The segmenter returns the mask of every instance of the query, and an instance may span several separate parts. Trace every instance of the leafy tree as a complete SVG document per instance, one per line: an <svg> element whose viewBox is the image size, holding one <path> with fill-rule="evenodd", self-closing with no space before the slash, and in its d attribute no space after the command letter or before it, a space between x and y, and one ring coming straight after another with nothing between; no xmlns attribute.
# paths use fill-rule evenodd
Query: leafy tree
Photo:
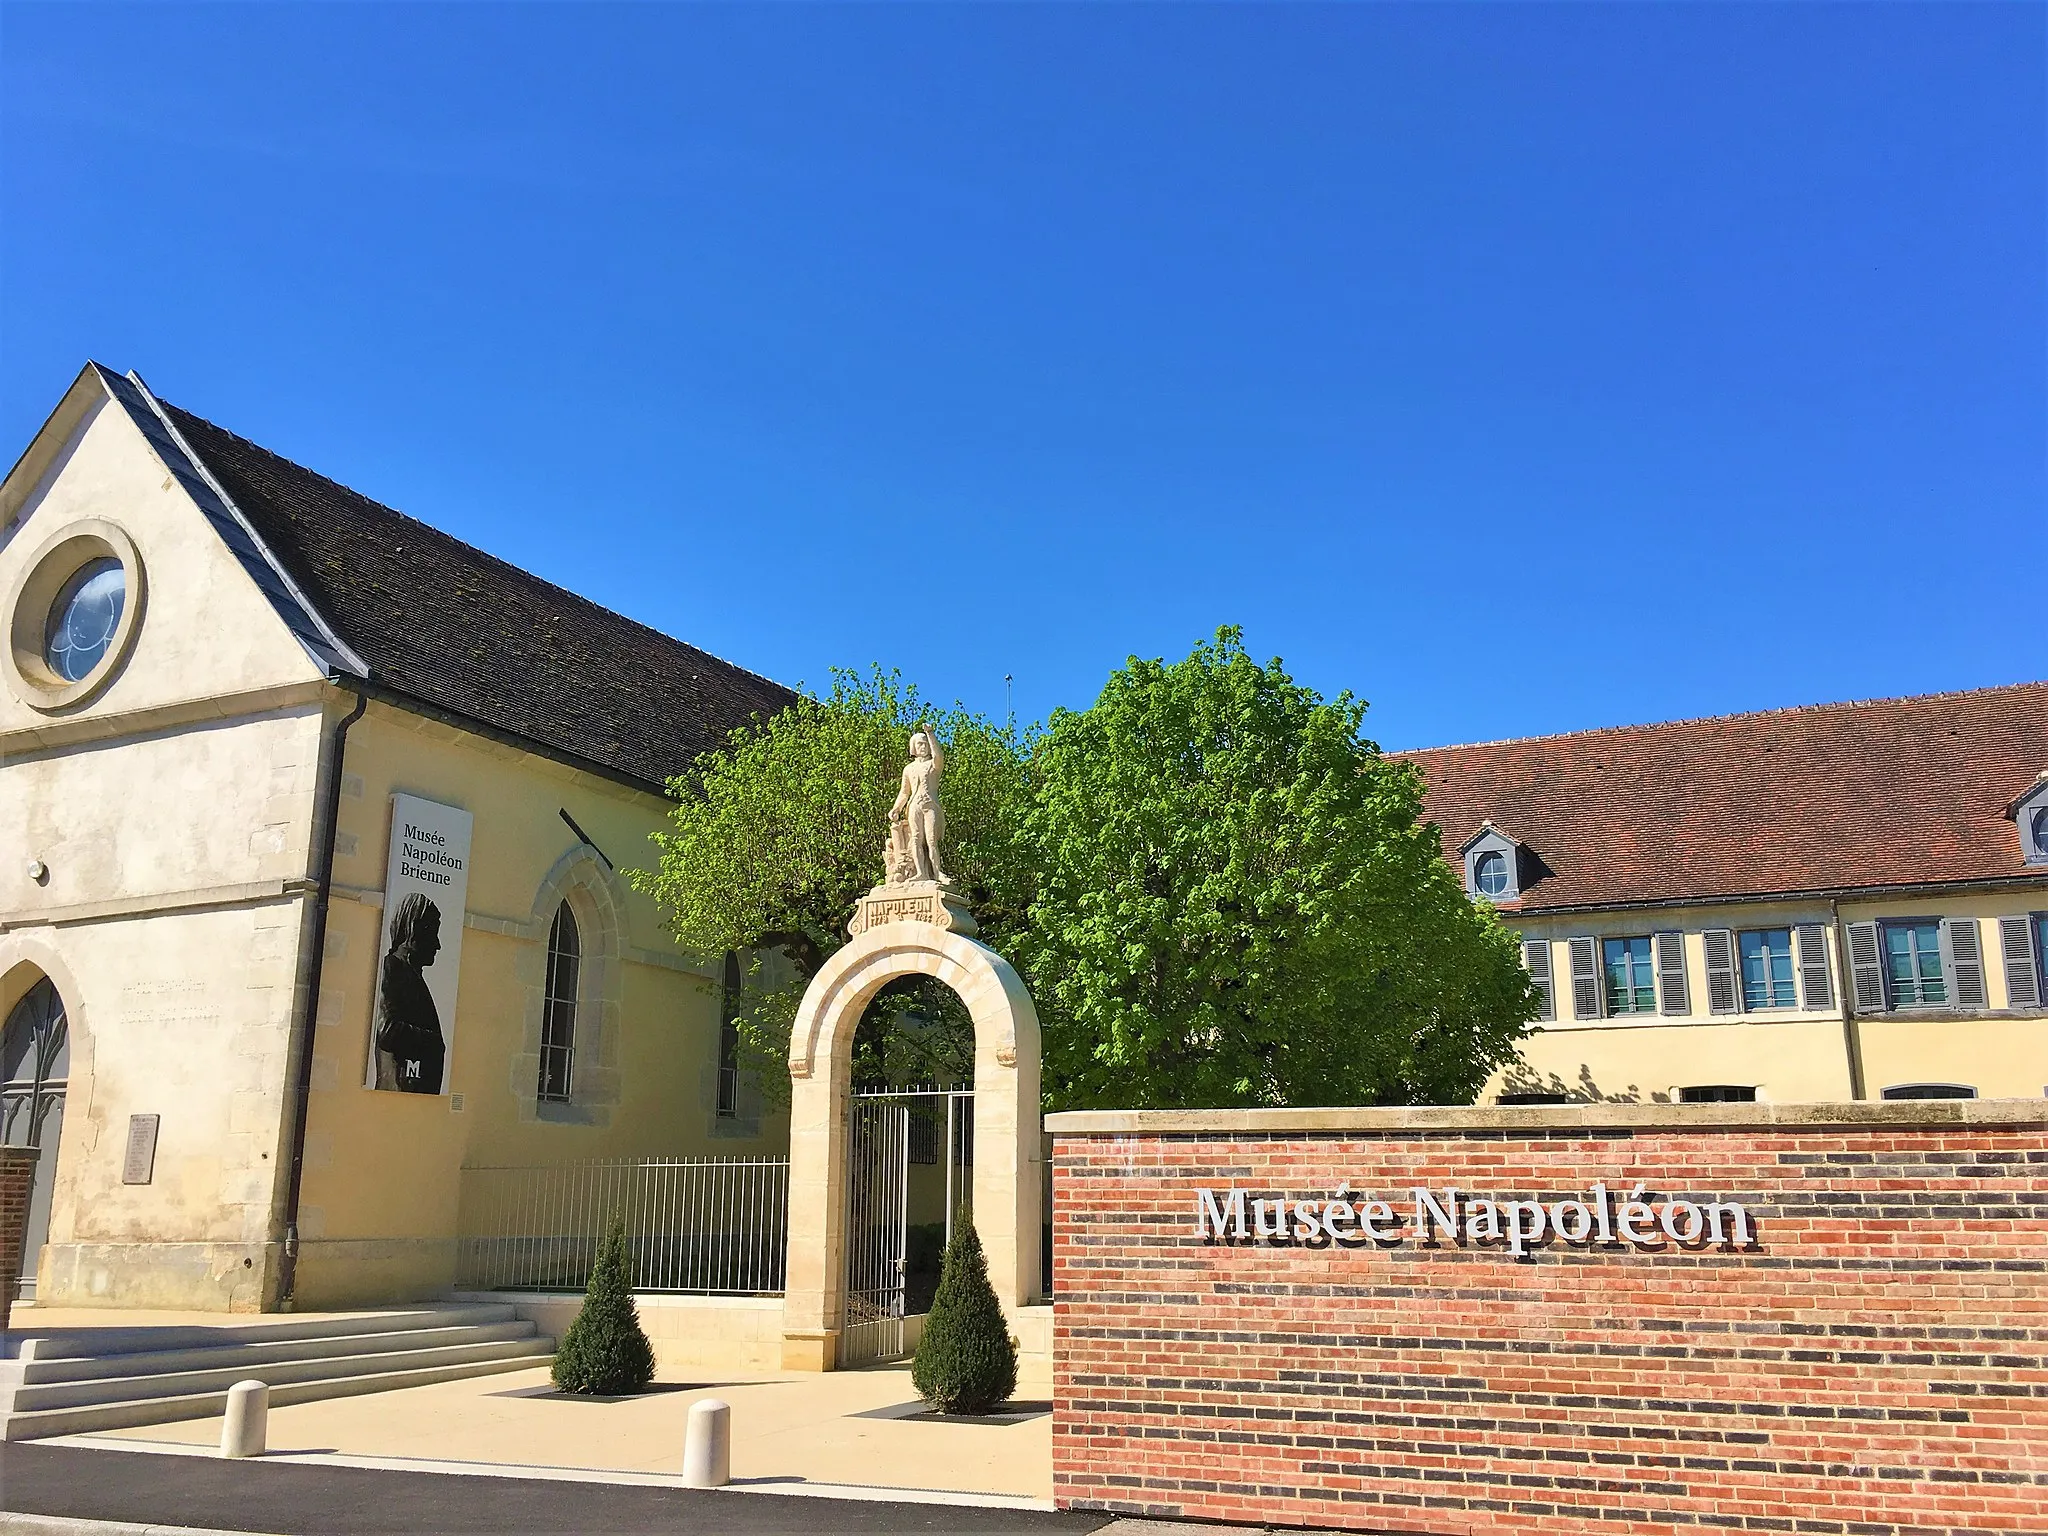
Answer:
<svg viewBox="0 0 2048 1536"><path fill-rule="evenodd" d="M1003 1313L988 1277L985 1255L971 1219L957 1220L954 1235L945 1251L939 1284L913 1359L913 1384L919 1395L944 1414L983 1414L1010 1398L1017 1388L1017 1360Z"/></svg>
<svg viewBox="0 0 2048 1536"><path fill-rule="evenodd" d="M1032 757L1033 802L1022 831L1032 854L1037 895L1012 952L1040 1006L1048 1100L1059 1108L1467 1102L1533 1019L1537 1002L1513 939L1489 907L1469 901L1423 814L1420 774L1385 758L1360 733L1365 706L1347 693L1329 701L1292 681L1277 660L1261 666L1244 653L1239 630L1226 628L1178 664L1130 659L1086 712L1057 712Z"/></svg>
<svg viewBox="0 0 2048 1536"><path fill-rule="evenodd" d="M929 723L945 745L946 860L986 939L1001 949L1021 924L1029 893L1016 840L1025 785L1023 740L1015 730L960 709L933 711L897 674L876 669L865 675L835 671L832 689L733 732L725 749L706 754L669 786L677 801L670 830L656 835L658 866L628 877L664 907L679 944L714 956L733 950L746 957L747 987L735 1016L746 1057L770 1096L785 1095L788 1033L805 985L842 944L856 900L882 879L889 815L914 728ZM924 982L892 986L870 1011L858 1038L857 1073L867 1082L923 1080L972 1061L965 1010L947 988Z"/></svg>
<svg viewBox="0 0 2048 1536"><path fill-rule="evenodd" d="M583 1307L558 1344L550 1372L555 1385L565 1392L606 1396L640 1393L653 1379L655 1364L652 1348L638 1321L630 1283L623 1219L614 1218L603 1242L588 1285Z"/></svg>

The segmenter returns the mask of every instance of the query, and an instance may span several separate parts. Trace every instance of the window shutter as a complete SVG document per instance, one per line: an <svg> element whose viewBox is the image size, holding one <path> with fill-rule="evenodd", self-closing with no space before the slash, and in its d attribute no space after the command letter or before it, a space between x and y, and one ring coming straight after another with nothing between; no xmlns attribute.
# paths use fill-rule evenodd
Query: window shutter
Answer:
<svg viewBox="0 0 2048 1536"><path fill-rule="evenodd" d="M2041 1007L2040 967L2034 951L2033 922L2028 916L2011 916L1999 918L2000 940L2010 1008L2034 1009Z"/></svg>
<svg viewBox="0 0 2048 1536"><path fill-rule="evenodd" d="M1685 965L1683 934L1679 932L1661 932L1653 936L1660 1012L1665 1015L1684 1015L1690 1012Z"/></svg>
<svg viewBox="0 0 2048 1536"><path fill-rule="evenodd" d="M1734 934L1728 930L1708 930L1703 934L1706 964L1709 1009L1712 1014L1732 1014L1740 1011L1741 997L1736 967Z"/></svg>
<svg viewBox="0 0 2048 1536"><path fill-rule="evenodd" d="M1831 975L1823 925L1814 923L1800 925L1794 930L1796 957L1804 1007L1808 1009L1824 1009L1833 1006Z"/></svg>
<svg viewBox="0 0 2048 1536"><path fill-rule="evenodd" d="M1873 921L1847 923L1847 929L1855 1007L1860 1012L1884 1012L1887 1005L1878 924Z"/></svg>
<svg viewBox="0 0 2048 1536"><path fill-rule="evenodd" d="M1975 918L1943 920L1943 930L1952 967L1954 1005L1965 1008L1986 1008L1988 1000L1978 924Z"/></svg>
<svg viewBox="0 0 2048 1536"><path fill-rule="evenodd" d="M1589 937L1568 940L1575 1019L1590 1019L1602 1016L1603 1011L1595 941Z"/></svg>
<svg viewBox="0 0 2048 1536"><path fill-rule="evenodd" d="M1552 1021L1556 1018L1554 993L1552 981L1550 944L1547 940L1525 940L1523 946L1524 963L1541 996L1540 1021Z"/></svg>

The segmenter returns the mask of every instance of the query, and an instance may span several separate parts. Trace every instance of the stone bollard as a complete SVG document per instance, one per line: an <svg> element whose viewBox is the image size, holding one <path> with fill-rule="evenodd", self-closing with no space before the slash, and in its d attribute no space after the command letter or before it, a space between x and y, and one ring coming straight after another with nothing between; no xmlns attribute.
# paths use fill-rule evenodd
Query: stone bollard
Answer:
<svg viewBox="0 0 2048 1536"><path fill-rule="evenodd" d="M730 1409L728 1403L715 1399L703 1399L691 1405L687 1420L682 1475L686 1487L711 1488L725 1485L730 1479Z"/></svg>
<svg viewBox="0 0 2048 1536"><path fill-rule="evenodd" d="M268 1386L259 1380L246 1380L235 1384L228 1390L220 1453L223 1457L240 1458L263 1455L266 1449Z"/></svg>

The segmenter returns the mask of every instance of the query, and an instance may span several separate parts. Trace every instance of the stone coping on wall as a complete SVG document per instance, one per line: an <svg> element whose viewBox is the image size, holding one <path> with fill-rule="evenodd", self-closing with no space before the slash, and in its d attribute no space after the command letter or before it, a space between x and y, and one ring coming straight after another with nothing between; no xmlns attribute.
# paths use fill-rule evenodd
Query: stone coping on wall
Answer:
<svg viewBox="0 0 2048 1536"><path fill-rule="evenodd" d="M1596 1103L1534 1106L1374 1107L1190 1110L1072 1111L1046 1115L1044 1128L1055 1135L1215 1135L1337 1133L1381 1134L1633 1130L1734 1130L1874 1126L2028 1126L2048 1124L2048 1097L2012 1099L1877 1101L1806 1103Z"/></svg>

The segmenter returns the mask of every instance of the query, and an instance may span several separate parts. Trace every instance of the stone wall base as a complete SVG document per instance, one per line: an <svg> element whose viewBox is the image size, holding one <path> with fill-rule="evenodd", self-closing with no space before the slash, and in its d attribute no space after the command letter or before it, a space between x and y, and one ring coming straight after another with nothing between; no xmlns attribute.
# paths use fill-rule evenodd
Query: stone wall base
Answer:
<svg viewBox="0 0 2048 1536"><path fill-rule="evenodd" d="M38 1271L37 1304L50 1307L99 1307L237 1313L255 1313L275 1306L279 1245L195 1242L153 1243L72 1243L44 1245Z"/></svg>
<svg viewBox="0 0 2048 1536"><path fill-rule="evenodd" d="M658 1367L665 1371L757 1372L782 1370L782 1301L780 1297L732 1297L641 1294L634 1297L641 1324L654 1348ZM583 1304L582 1293L480 1292L455 1292L456 1300L511 1305L520 1319L530 1321L558 1341L577 1317Z"/></svg>

